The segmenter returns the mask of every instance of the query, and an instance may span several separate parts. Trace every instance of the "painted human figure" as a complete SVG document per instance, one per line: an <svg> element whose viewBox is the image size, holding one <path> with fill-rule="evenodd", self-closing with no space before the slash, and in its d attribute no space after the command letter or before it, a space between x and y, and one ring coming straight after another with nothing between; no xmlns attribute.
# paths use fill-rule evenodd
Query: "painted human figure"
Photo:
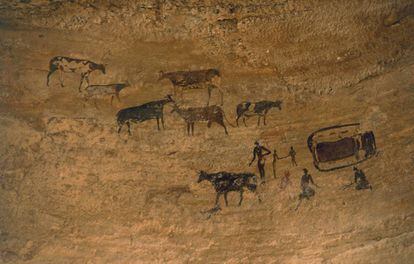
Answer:
<svg viewBox="0 0 414 264"><path fill-rule="evenodd" d="M290 177L290 173L289 171L285 171L284 175L281 179L280 186L279 186L282 190L286 189L287 186L290 185L291 182Z"/></svg>
<svg viewBox="0 0 414 264"><path fill-rule="evenodd" d="M257 165L259 170L260 176L263 182L265 181L265 156L269 155L271 152L270 150L265 147L261 145L260 145L258 141L256 141L255 144L255 146L253 150L253 158L249 164L250 167L255 160L257 156Z"/></svg>
<svg viewBox="0 0 414 264"><path fill-rule="evenodd" d="M357 168L358 167L353 167L354 174L354 178L355 188L357 190L369 189L372 190L372 186L369 183L363 171Z"/></svg>
<svg viewBox="0 0 414 264"><path fill-rule="evenodd" d="M308 175L308 171L305 167L303 170L304 174L301 179L301 183L300 184L302 192L299 195L299 200L298 204L295 209L296 211L300 205L302 201L302 200L306 198L308 200L315 195L315 193L314 189L310 187L310 184L314 185L315 187L319 187L318 185L314 183L312 176L309 173Z"/></svg>
<svg viewBox="0 0 414 264"><path fill-rule="evenodd" d="M277 155L277 152L275 148L273 152L273 158L272 163L273 175L275 179L276 177L276 164L278 159L282 159Z"/></svg>
<svg viewBox="0 0 414 264"><path fill-rule="evenodd" d="M292 166L297 166L296 159L296 152L293 147L292 145L289 152L289 157L290 155L291 159Z"/></svg>

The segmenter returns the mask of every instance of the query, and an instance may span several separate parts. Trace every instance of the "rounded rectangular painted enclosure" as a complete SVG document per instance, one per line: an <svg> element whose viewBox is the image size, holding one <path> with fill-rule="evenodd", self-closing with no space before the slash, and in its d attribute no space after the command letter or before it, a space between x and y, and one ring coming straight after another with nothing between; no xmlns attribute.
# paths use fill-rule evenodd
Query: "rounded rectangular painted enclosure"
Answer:
<svg viewBox="0 0 414 264"><path fill-rule="evenodd" d="M308 146L313 158L315 167L321 171L330 171L355 165L364 161L376 154L376 147L374 135L372 131L361 133L359 132L360 126L359 122L354 124L350 124L333 126L320 129L311 134L308 138Z"/></svg>

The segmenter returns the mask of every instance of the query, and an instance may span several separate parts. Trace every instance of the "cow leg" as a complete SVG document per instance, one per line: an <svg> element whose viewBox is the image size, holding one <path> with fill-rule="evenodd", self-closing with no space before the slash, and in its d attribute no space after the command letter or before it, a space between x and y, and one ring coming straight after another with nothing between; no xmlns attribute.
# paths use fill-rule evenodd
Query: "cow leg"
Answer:
<svg viewBox="0 0 414 264"><path fill-rule="evenodd" d="M57 67L51 67L49 72L47 76L47 86L49 86L49 81L50 77L57 69Z"/></svg>
<svg viewBox="0 0 414 264"><path fill-rule="evenodd" d="M266 113L263 117L263 125L266 125L266 120L265 122L266 118Z"/></svg>
<svg viewBox="0 0 414 264"><path fill-rule="evenodd" d="M130 129L130 122L126 122L126 123L128 127L128 131L129 135L132 135Z"/></svg>
<svg viewBox="0 0 414 264"><path fill-rule="evenodd" d="M243 117L243 122L245 126L246 127L247 127L246 120L244 116Z"/></svg>
<svg viewBox="0 0 414 264"><path fill-rule="evenodd" d="M162 113L161 118L162 126L165 131L165 125L163 115Z"/></svg>
<svg viewBox="0 0 414 264"><path fill-rule="evenodd" d="M89 73L86 73L85 75L85 79L87 83L87 86L89 86Z"/></svg>
<svg viewBox="0 0 414 264"><path fill-rule="evenodd" d="M80 83L78 89L80 93L81 91L81 89L85 76L86 75L82 74L81 75Z"/></svg>
<svg viewBox="0 0 414 264"><path fill-rule="evenodd" d="M159 122L159 118L158 117L156 118L157 122L157 129L160 130Z"/></svg>
<svg viewBox="0 0 414 264"><path fill-rule="evenodd" d="M63 71L61 70L59 70L59 74L60 72L59 77L61 87L64 87L63 80Z"/></svg>
<svg viewBox="0 0 414 264"><path fill-rule="evenodd" d="M219 200L221 193L218 192L216 195L216 199L215 204L217 208L219 205Z"/></svg>
<svg viewBox="0 0 414 264"><path fill-rule="evenodd" d="M187 124L187 134L189 137L190 133L190 123L189 122L185 124Z"/></svg>
<svg viewBox="0 0 414 264"><path fill-rule="evenodd" d="M239 114L236 118L236 126L239 127L239 125L238 121L240 117Z"/></svg>
<svg viewBox="0 0 414 264"><path fill-rule="evenodd" d="M207 106L209 106L209 102L211 97L212 88L209 84L207 88L208 93L208 97Z"/></svg>
<svg viewBox="0 0 414 264"><path fill-rule="evenodd" d="M223 118L221 118L220 121L215 121L224 128L226 136L227 134L228 136L228 132L226 126L225 126Z"/></svg>
<svg viewBox="0 0 414 264"><path fill-rule="evenodd" d="M192 125L191 126L192 136L194 136L194 122L190 124Z"/></svg>
<svg viewBox="0 0 414 264"><path fill-rule="evenodd" d="M257 127L258 126L260 126L260 120L261 116L259 114L258 119Z"/></svg>
<svg viewBox="0 0 414 264"><path fill-rule="evenodd" d="M123 123L118 123L118 135L120 133L123 126Z"/></svg>
<svg viewBox="0 0 414 264"><path fill-rule="evenodd" d="M237 205L241 206L243 198L243 190L241 187L240 193L240 197L239 204Z"/></svg>
<svg viewBox="0 0 414 264"><path fill-rule="evenodd" d="M114 97L112 94L110 102L111 106L113 105L113 101Z"/></svg>
<svg viewBox="0 0 414 264"><path fill-rule="evenodd" d="M119 95L119 93L117 90L116 94L115 94L118 100L118 102L121 102Z"/></svg>
<svg viewBox="0 0 414 264"><path fill-rule="evenodd" d="M224 195L225 202L226 206L228 206L228 202L227 197L228 192L225 192Z"/></svg>

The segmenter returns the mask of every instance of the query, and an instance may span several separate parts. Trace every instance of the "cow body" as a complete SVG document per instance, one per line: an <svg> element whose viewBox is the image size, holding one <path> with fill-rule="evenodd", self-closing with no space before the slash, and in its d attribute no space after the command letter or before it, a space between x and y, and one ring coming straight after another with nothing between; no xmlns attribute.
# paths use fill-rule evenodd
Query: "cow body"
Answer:
<svg viewBox="0 0 414 264"><path fill-rule="evenodd" d="M176 94L176 89L181 88L181 96L183 95L183 91L191 89L201 89L206 88L208 92L208 100L207 105L209 105L209 101L211 96L212 89L218 89L221 95L221 106L223 103L223 94L220 88L213 84L213 79L217 77L219 78L220 74L219 70L215 69L205 69L207 70L186 71L166 72L160 71L159 80L165 79L169 79L172 84L173 84L174 88L174 94Z"/></svg>
<svg viewBox="0 0 414 264"><path fill-rule="evenodd" d="M277 108L281 110L282 101L277 100L275 101L261 101L253 103L248 101L244 102L241 103L237 105L236 111L237 115L236 120L237 127L238 125L238 121L242 116L245 126L247 126L245 120L247 118L254 116L258 116L258 127L260 124L260 118L263 117L263 124L266 125L266 115L271 108Z"/></svg>
<svg viewBox="0 0 414 264"><path fill-rule="evenodd" d="M99 99L107 96L111 96L111 99L110 102L112 106L113 98L115 97L117 98L120 103L120 101L119 94L121 90L131 85L127 82L125 83L110 84L98 85L89 85L85 90L85 99L87 100L91 98Z"/></svg>
<svg viewBox="0 0 414 264"><path fill-rule="evenodd" d="M219 205L219 199L221 195L224 195L226 206L228 205L227 196L228 192L236 191L240 193L239 207L241 205L243 198L244 187L255 193L257 188L257 178L255 174L251 173L235 173L225 172L209 173L202 171L199 174L198 184L199 183L205 180L211 182L216 192L216 199L215 204L217 208ZM262 201L258 195L259 202Z"/></svg>
<svg viewBox="0 0 414 264"><path fill-rule="evenodd" d="M223 110L220 106L212 105L214 106L198 107L189 108L185 109L181 108L174 104L172 112L177 112L180 117L183 118L187 125L187 132L189 136L190 134L194 135L194 122L207 122L207 126L210 127L213 122L214 122L220 125L224 128L226 134L228 134L227 129L224 123L225 115Z"/></svg>
<svg viewBox="0 0 414 264"><path fill-rule="evenodd" d="M64 86L63 81L63 72L80 73L81 77L79 88L79 92L85 79L89 86L89 74L94 71L98 70L105 74L105 66L102 64L98 64L94 62L87 60L73 58L61 56L56 56L50 60L49 65L49 72L47 76L47 86L49 86L49 81L50 77L57 69L60 73L60 83L62 87Z"/></svg>
<svg viewBox="0 0 414 264"><path fill-rule="evenodd" d="M157 127L160 131L159 120L161 120L163 128L165 129L163 114L163 109L165 104L172 102L174 102L172 98L168 95L165 99L149 102L138 106L127 108L121 110L117 113L118 133L120 133L123 125L127 124L129 133L131 136L130 127L130 123L137 123L142 122L153 119L157 119Z"/></svg>

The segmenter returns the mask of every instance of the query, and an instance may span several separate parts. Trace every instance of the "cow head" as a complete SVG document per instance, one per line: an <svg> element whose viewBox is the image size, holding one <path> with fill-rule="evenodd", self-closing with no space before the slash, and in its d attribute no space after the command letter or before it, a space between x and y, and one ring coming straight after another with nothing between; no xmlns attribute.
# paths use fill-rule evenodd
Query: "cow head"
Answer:
<svg viewBox="0 0 414 264"><path fill-rule="evenodd" d="M209 71L211 75L221 77L220 75L220 71L217 69L210 69Z"/></svg>
<svg viewBox="0 0 414 264"><path fill-rule="evenodd" d="M97 70L100 70L103 74L107 74L106 73L105 65L103 64L97 64L96 67Z"/></svg>
<svg viewBox="0 0 414 264"><path fill-rule="evenodd" d="M282 110L282 101L278 100L277 99L274 103L273 101L273 107L276 107L280 109L278 110Z"/></svg>
<svg viewBox="0 0 414 264"><path fill-rule="evenodd" d="M115 86L117 91L119 92L123 89L127 87L130 87L130 84L127 80L126 82L118 84Z"/></svg>
<svg viewBox="0 0 414 264"><path fill-rule="evenodd" d="M205 180L208 180L209 179L208 174L204 171L201 170L199 173L199 177L197 183L199 183Z"/></svg>
<svg viewBox="0 0 414 264"><path fill-rule="evenodd" d="M174 99L173 99L171 94L167 94L166 97L165 97L168 103L175 103Z"/></svg>

